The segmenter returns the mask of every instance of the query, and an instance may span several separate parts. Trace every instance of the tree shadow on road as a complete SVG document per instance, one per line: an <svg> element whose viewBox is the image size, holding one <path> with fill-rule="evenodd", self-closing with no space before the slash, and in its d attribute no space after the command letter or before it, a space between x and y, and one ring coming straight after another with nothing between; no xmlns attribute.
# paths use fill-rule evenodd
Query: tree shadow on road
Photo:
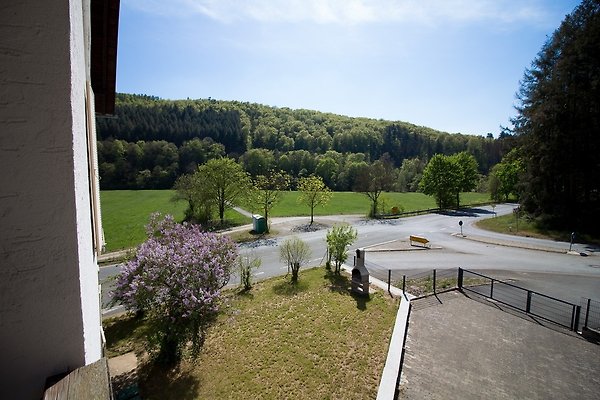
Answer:
<svg viewBox="0 0 600 400"><path fill-rule="evenodd" d="M495 213L492 211L480 208L462 208L457 210L444 210L438 211L438 214L455 217L476 217L480 215L489 215Z"/></svg>

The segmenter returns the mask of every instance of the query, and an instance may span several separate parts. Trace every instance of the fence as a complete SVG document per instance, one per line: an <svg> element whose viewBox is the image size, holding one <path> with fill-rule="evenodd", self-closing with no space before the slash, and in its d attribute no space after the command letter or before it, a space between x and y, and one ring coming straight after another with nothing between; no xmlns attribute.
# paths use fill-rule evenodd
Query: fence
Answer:
<svg viewBox="0 0 600 400"><path fill-rule="evenodd" d="M368 270L370 275L388 284L388 291L390 286L394 286L417 297L433 294L439 291L457 287L458 279L458 268L442 269L400 270L393 270L365 260L365 266Z"/></svg>
<svg viewBox="0 0 600 400"><path fill-rule="evenodd" d="M458 287L464 290L479 294L532 315L565 327L574 331L578 330L581 306L540 293L487 276L471 271L459 268ZM477 280L476 284L471 280Z"/></svg>
<svg viewBox="0 0 600 400"><path fill-rule="evenodd" d="M582 313L581 317L582 323L582 331L587 330L592 330L600 333L600 301L593 300L588 298L581 298L581 305Z"/></svg>
<svg viewBox="0 0 600 400"><path fill-rule="evenodd" d="M393 270L369 261L365 261L365 265L371 276L387 283L389 292L391 286L397 287L417 297L424 296L448 289L455 288L472 292L525 312L530 315L552 322L575 331L591 330L600 334L600 301L582 298L579 305L531 290L472 271L460 268L443 269L399 270Z"/></svg>

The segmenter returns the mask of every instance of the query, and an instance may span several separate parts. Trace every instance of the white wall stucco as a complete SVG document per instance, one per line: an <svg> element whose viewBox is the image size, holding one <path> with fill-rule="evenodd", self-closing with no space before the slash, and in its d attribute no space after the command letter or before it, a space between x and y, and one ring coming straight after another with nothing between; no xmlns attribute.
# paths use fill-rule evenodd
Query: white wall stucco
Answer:
<svg viewBox="0 0 600 400"><path fill-rule="evenodd" d="M37 1L33 0L3 0L0 16L0 398L40 398L46 377L65 372L100 359L101 352L97 265L93 250L87 153L85 107L86 69L83 7L82 0Z"/></svg>

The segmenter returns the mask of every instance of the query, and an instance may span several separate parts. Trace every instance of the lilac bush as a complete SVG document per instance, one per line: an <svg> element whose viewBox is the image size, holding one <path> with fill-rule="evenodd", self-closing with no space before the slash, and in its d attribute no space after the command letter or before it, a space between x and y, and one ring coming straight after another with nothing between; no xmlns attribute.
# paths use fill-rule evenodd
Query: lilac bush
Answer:
<svg viewBox="0 0 600 400"><path fill-rule="evenodd" d="M202 344L206 328L218 313L221 290L227 283L238 256L236 244L226 237L202 231L198 225L176 223L172 216L167 215L162 220L159 214L153 214L147 227L148 239L138 247L135 257L127 262L117 280L114 298L130 310L141 312L151 325L153 334L149 338L150 351L158 350L158 361L169 363L178 361L181 357L183 349L191 342L192 355L197 353Z"/></svg>

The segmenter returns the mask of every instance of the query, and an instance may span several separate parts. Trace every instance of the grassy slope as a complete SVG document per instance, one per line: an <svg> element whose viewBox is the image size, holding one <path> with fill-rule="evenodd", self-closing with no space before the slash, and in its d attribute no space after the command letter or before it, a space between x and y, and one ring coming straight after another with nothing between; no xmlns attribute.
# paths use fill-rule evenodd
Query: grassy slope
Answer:
<svg viewBox="0 0 600 400"><path fill-rule="evenodd" d="M501 233L519 236L533 237L537 238L568 242L571 240L571 231L564 231L550 230L539 226L535 221L525 217L519 218L518 227L516 218L514 214L506 215L485 219L477 222L477 226L483 229ZM576 233L575 243L587 243L600 245L600 238L593 236Z"/></svg>
<svg viewBox="0 0 600 400"><path fill-rule="evenodd" d="M157 212L173 215L177 221L182 221L187 205L185 201L172 202L174 192L170 190L120 190L118 191L101 191L102 219L106 242L106 251L112 251L135 246L143 241L146 237L144 227L148 223L150 214ZM236 212L227 209L225 216L226 219L238 224L250 224L251 220L242 216Z"/></svg>
<svg viewBox="0 0 600 400"><path fill-rule="evenodd" d="M170 190L145 190L141 191L124 190L120 191L101 191L102 218L106 241L106 251L112 251L132 247L142 242L145 238L144 226L148 221L150 213L158 211L164 214L172 214L180 222L183 218L186 205L183 201L175 203L171 201L174 192ZM324 207L317 207L314 215L359 214L366 215L370 206L370 201L365 195L351 192L335 192L330 202ZM432 197L419 193L384 193L385 208L390 209L394 206L402 206L407 211L435 208L435 203ZM285 192L281 201L273 209L270 216L305 216L310 215L310 208L297 202L299 194L295 192ZM465 204L487 201L489 197L487 194L473 193L463 193L460 200ZM225 218L239 224L250 223L249 219L241 217L238 213L228 210ZM261 212L256 210L248 211Z"/></svg>
<svg viewBox="0 0 600 400"><path fill-rule="evenodd" d="M179 369L167 371L143 367L140 372L143 397L148 399L179 398L207 398L324 399L328 398L375 399L398 303L381 292L374 293L368 301L349 295L349 282L347 278L327 275L322 267L301 271L299 284L292 287L284 277L271 279L258 284L247 294L229 293L228 306L210 330L199 360L183 362ZM134 330L135 339L123 334L136 324L126 321L107 321L106 328L109 356L133 349L141 353L140 340L145 333L143 325Z"/></svg>

